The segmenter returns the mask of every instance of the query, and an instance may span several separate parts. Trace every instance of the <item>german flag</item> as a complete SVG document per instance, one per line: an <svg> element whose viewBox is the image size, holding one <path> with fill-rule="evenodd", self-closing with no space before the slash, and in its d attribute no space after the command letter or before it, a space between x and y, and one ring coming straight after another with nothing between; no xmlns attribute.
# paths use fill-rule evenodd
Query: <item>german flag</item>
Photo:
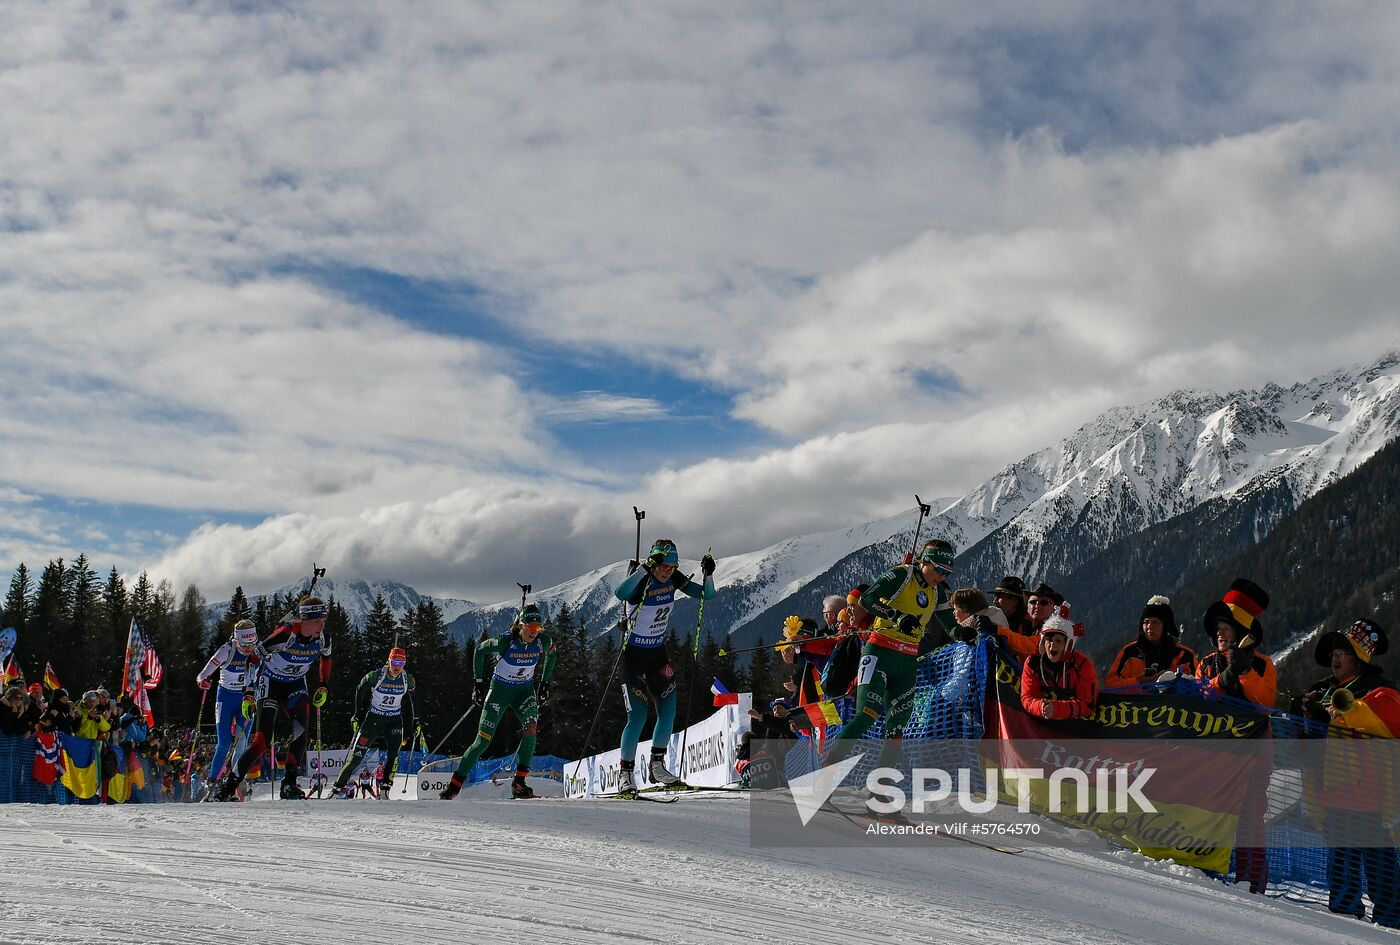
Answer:
<svg viewBox="0 0 1400 945"><path fill-rule="evenodd" d="M43 678L43 684L46 689L50 691L55 691L62 688L59 680L50 663L46 662Z"/></svg>
<svg viewBox="0 0 1400 945"><path fill-rule="evenodd" d="M6 663L3 674L3 685L7 686L12 683L21 682L22 676L17 661L12 658Z"/></svg>

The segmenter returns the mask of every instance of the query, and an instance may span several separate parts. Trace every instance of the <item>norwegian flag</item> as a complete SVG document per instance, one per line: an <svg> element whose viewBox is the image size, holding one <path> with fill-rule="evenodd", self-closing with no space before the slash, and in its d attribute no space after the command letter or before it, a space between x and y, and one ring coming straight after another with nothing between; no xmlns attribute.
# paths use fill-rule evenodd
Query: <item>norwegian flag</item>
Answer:
<svg viewBox="0 0 1400 945"><path fill-rule="evenodd" d="M163 676L163 668L143 629L133 619L130 626L124 662L122 692L130 696L141 709L148 726L154 726L154 719L147 691L158 685Z"/></svg>

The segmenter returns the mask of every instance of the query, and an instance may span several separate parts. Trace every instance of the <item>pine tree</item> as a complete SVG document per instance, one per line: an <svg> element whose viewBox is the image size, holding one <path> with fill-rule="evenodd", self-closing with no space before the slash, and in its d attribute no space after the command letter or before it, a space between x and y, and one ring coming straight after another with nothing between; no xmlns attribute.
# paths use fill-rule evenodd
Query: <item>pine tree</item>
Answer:
<svg viewBox="0 0 1400 945"><path fill-rule="evenodd" d="M366 661L362 634L354 627L345 608L332 596L327 603L329 612L324 633L332 647L332 677L329 687L331 697L323 711L321 735L324 747L337 747L348 742L353 733L352 721L355 690L364 671L363 667Z"/></svg>
<svg viewBox="0 0 1400 945"><path fill-rule="evenodd" d="M765 646L765 641L761 635L755 641L756 648L750 656L749 672L750 684L753 695L753 703L755 707L764 706L773 697L775 667L776 661L772 650Z"/></svg>
<svg viewBox="0 0 1400 945"><path fill-rule="evenodd" d="M29 640L19 639L16 649L26 653L26 664L31 665L58 657L67 667L66 655L72 651L72 641L67 637L70 623L69 603L68 569L61 557L50 561L41 574L30 610ZM87 687L91 685L91 680L83 680L80 685Z"/></svg>
<svg viewBox="0 0 1400 945"><path fill-rule="evenodd" d="M376 595L370 611L366 617L364 632L364 645L367 651L366 655L371 665L376 665L387 659L387 655L397 636L402 635L405 639L412 633L413 621L412 612L405 614L403 625L398 624L392 611L382 593ZM367 665L364 671L369 671Z"/></svg>
<svg viewBox="0 0 1400 945"><path fill-rule="evenodd" d="M112 678L119 676L131 618L131 609L125 583L113 565L101 592L100 622L104 639L98 665L111 673Z"/></svg>
<svg viewBox="0 0 1400 945"><path fill-rule="evenodd" d="M30 620L30 603L33 592L32 580L26 565L21 561L12 579L4 603L0 607L0 627L11 627L17 629L18 639L23 640L27 637Z"/></svg>
<svg viewBox="0 0 1400 945"><path fill-rule="evenodd" d="M68 625L63 635L69 644L57 652L45 655L45 659L51 661L62 680L66 671L72 678L84 680L104 680L103 670L110 655L101 625L101 589L97 573L91 567L85 554L80 554L74 561L69 573L67 610L68 614Z"/></svg>

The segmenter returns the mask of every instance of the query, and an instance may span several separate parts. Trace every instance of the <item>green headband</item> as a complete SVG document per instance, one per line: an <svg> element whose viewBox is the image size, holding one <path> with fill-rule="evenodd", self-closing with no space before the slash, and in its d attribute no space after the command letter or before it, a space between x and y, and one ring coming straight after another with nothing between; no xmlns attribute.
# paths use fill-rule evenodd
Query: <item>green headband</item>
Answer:
<svg viewBox="0 0 1400 945"><path fill-rule="evenodd" d="M934 564L942 567L950 571L952 570L955 553L954 549L947 547L930 546L923 549L919 557L920 561Z"/></svg>

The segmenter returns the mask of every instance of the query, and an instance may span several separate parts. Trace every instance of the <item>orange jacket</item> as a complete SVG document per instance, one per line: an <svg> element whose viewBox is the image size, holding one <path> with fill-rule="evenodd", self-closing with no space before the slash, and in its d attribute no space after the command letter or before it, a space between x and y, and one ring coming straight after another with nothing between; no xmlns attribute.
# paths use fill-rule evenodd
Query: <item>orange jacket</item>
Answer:
<svg viewBox="0 0 1400 945"><path fill-rule="evenodd" d="M1042 712L1042 701L1053 700L1051 719L1087 718L1093 715L1098 692L1097 672L1090 658L1076 650L1071 650L1061 662L1055 663L1038 654L1028 658L1024 665L1021 681L1021 697L1023 708L1036 718L1045 718Z"/></svg>
<svg viewBox="0 0 1400 945"><path fill-rule="evenodd" d="M998 625L997 630L998 635L1006 639L1010 651L1017 664L1023 665L1026 659L1038 653L1039 639L1038 635L1034 633L1027 635L1012 629Z"/></svg>
<svg viewBox="0 0 1400 945"><path fill-rule="evenodd" d="M1272 659L1264 654L1255 651L1250 669L1239 677L1238 684L1229 688L1221 684L1218 677L1228 666L1228 657L1217 649L1201 658L1197 668L1197 678L1209 681L1213 690L1228 695L1244 698L1267 708L1272 708L1277 698L1277 673Z"/></svg>
<svg viewBox="0 0 1400 945"><path fill-rule="evenodd" d="M1191 649L1172 640L1164 639L1155 649L1141 636L1136 640L1126 645L1119 651L1105 677L1104 688L1116 688L1154 681L1161 673L1179 669L1183 675L1194 676L1197 670L1195 654ZM1155 667L1155 671L1149 671L1149 657Z"/></svg>

